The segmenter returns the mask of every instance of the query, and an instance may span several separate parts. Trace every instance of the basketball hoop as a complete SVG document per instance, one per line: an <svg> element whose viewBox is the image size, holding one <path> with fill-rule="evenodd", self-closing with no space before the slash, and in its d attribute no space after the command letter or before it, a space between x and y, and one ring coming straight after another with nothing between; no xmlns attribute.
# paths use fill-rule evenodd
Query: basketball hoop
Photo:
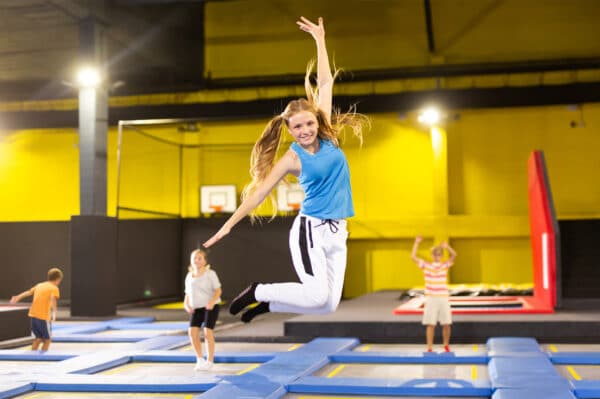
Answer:
<svg viewBox="0 0 600 399"><path fill-rule="evenodd" d="M298 211L300 208L301 207L300 203L288 203L288 206L294 211Z"/></svg>
<svg viewBox="0 0 600 399"><path fill-rule="evenodd" d="M209 205L209 209L210 207L214 212L215 213L221 213L222 209L223 211L223 206L221 205Z"/></svg>

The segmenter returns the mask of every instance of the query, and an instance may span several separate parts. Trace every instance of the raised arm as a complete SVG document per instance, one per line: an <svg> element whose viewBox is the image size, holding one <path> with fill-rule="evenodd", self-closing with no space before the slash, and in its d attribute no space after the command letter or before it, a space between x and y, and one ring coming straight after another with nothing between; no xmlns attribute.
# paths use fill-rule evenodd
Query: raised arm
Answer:
<svg viewBox="0 0 600 399"><path fill-rule="evenodd" d="M13 304L18 302L24 298L31 296L34 294L34 288L31 288L31 289L24 291L21 293L17 295L11 297L10 303Z"/></svg>
<svg viewBox="0 0 600 399"><path fill-rule="evenodd" d="M415 239L415 242L414 242L411 254L411 258L415 263L419 264L421 260L422 259L418 258L417 253L419 246L422 241L423 240L421 236L417 236Z"/></svg>
<svg viewBox="0 0 600 399"><path fill-rule="evenodd" d="M449 254L449 260L447 260L451 263L453 263L457 255L455 251L447 242L444 242L440 245L447 250Z"/></svg>
<svg viewBox="0 0 600 399"><path fill-rule="evenodd" d="M331 120L332 105L333 87L334 81L329 62L325 39L325 31L322 18L318 17L318 24L315 24L302 15L297 23L301 29L309 33L315 39L317 48L317 68L318 102L318 106L326 115L329 121Z"/></svg>
<svg viewBox="0 0 600 399"><path fill-rule="evenodd" d="M218 232L203 244L204 248L208 248L228 234L235 225L262 203L267 196L275 187L283 177L294 170L294 156L292 150L288 150L288 152L276 163L271 171L264 180L252 193L236 210L228 220L224 224Z"/></svg>

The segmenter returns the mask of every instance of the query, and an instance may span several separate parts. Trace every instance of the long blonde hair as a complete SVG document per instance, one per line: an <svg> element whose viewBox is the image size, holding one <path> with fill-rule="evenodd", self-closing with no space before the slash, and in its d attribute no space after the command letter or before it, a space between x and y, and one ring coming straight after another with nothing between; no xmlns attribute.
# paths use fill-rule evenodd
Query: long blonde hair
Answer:
<svg viewBox="0 0 600 399"><path fill-rule="evenodd" d="M284 123L287 127L289 119L298 112L307 111L314 114L318 123L318 138L329 141L339 148L339 138L343 129L347 127L351 128L354 136L362 143L362 131L364 126L370 125L369 119L364 115L356 113L356 108L353 104L347 112L342 113L337 109L332 109L331 123L324 112L317 106L319 95L318 88L313 88L310 82L310 76L314 63L312 62L308 64L304 82L307 98L300 98L289 102L282 113L272 118L268 123L253 148L250 161L250 173L252 180L244 189L242 193L242 201L249 197L253 192L264 180L274 167L282 141ZM273 193L269 193L273 211L271 219L275 217L278 209ZM256 220L256 216L251 213L251 221ZM334 79L340 71L336 70L334 74Z"/></svg>

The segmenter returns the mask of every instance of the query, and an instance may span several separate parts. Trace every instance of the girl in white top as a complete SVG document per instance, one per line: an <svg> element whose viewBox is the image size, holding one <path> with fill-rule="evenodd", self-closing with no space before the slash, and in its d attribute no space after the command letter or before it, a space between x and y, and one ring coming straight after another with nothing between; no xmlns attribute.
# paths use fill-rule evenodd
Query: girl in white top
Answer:
<svg viewBox="0 0 600 399"><path fill-rule="evenodd" d="M190 316L190 326L188 332L191 344L196 354L197 359L195 370L208 370L213 366L215 342L213 331L218 318L220 298L222 293L221 284L216 273L210 267L207 261L207 252L202 249L196 249L191 253L189 271L185 279L185 291L184 308ZM203 357L200 330L203 326L206 346L206 361Z"/></svg>

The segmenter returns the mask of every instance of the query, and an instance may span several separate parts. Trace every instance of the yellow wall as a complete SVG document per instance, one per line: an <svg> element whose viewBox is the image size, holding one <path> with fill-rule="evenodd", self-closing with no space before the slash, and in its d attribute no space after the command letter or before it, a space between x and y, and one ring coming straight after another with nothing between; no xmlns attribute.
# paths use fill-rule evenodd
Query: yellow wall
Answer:
<svg viewBox="0 0 600 399"><path fill-rule="evenodd" d="M8 131L0 132L0 208L0 221L68 220L72 214L79 213L79 190L78 139L72 128L63 130L32 130L12 132Z"/></svg>

